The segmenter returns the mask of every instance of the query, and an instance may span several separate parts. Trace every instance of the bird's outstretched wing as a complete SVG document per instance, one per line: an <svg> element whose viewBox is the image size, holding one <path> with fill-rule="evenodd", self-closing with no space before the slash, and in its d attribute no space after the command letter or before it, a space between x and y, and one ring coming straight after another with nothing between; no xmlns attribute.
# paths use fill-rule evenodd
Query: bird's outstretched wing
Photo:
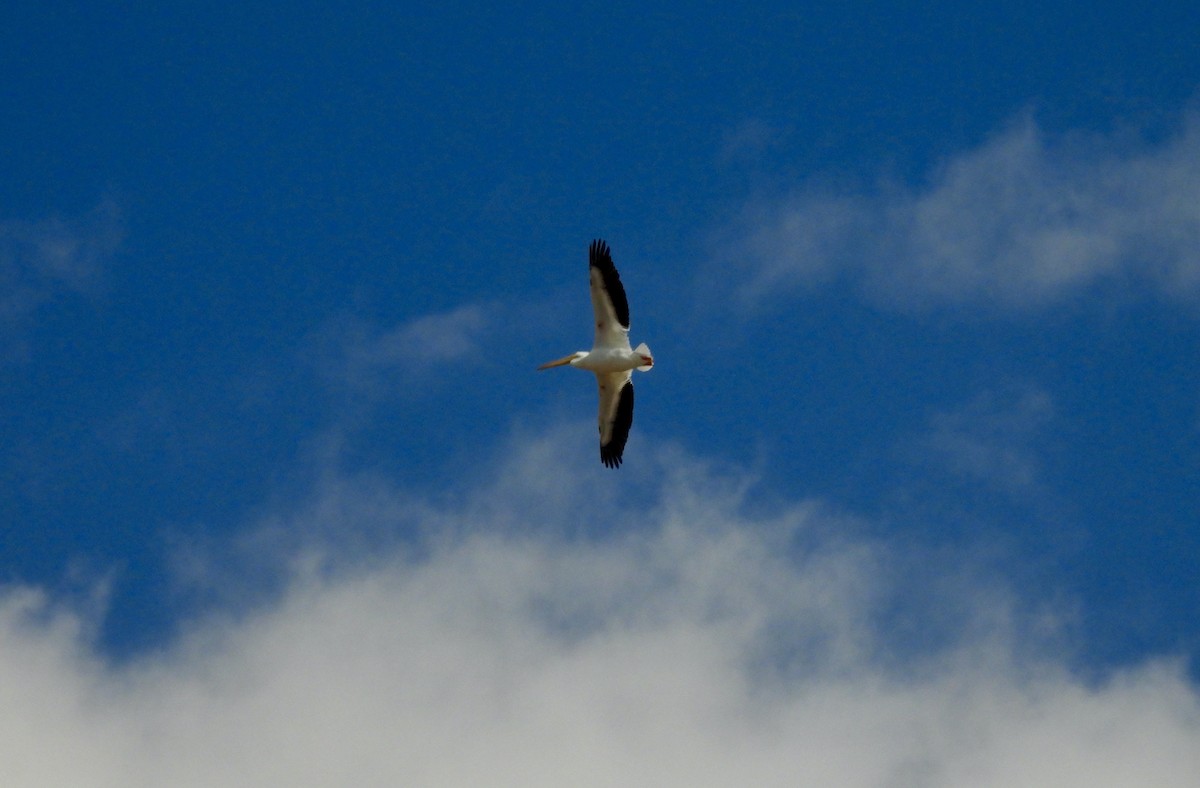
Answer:
<svg viewBox="0 0 1200 788"><path fill-rule="evenodd" d="M627 298L608 245L604 240L595 239L589 249L589 263L590 289L595 319L595 336L594 347L599 348L619 348L630 349L628 337L629 327L629 310Z"/></svg>
<svg viewBox="0 0 1200 788"><path fill-rule="evenodd" d="M631 381L631 370L617 373L597 373L599 388L599 424L600 452L602 463L608 468L616 468L621 465L623 453L633 420L634 390Z"/></svg>

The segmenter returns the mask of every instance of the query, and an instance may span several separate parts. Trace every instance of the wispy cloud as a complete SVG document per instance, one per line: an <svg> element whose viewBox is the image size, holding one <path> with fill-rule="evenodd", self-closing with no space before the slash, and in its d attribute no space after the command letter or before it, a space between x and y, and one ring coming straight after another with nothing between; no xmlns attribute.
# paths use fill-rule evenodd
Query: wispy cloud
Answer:
<svg viewBox="0 0 1200 788"><path fill-rule="evenodd" d="M719 153L719 159L723 162L755 162L766 149L780 144L784 136L782 130L759 119L750 119L726 130L722 135Z"/></svg>
<svg viewBox="0 0 1200 788"><path fill-rule="evenodd" d="M107 199L86 215L69 218L55 217L37 221L13 220L0 221L0 331L8 335L10 345L19 344L19 334L38 309L64 294L92 294L99 287L104 262L116 249L121 239L120 216L115 204Z"/></svg>
<svg viewBox="0 0 1200 788"><path fill-rule="evenodd" d="M360 363L378 366L417 363L436 363L461 360L478 350L480 340L489 323L488 317L483 307L473 304L458 307L447 312L421 316L370 339L355 350Z"/></svg>
<svg viewBox="0 0 1200 788"><path fill-rule="evenodd" d="M1091 685L1073 677L1055 656L1028 640L1000 597L978 585L964 588L971 624L952 645L923 650L897 666L882 611L899 589L885 570L896 547L838 534L821 507L798 501L767 513L749 514L743 481L715 476L695 461L667 451L649 501L610 500L599 510L569 495L538 504L545 481L587 478L552 432L512 446L510 466L448 503L422 502L396 486L347 478L317 486L308 502L272 516L301 532L330 534L301 551L276 556L288 567L283 592L236 617L218 615L187 625L180 640L120 668L108 667L91 650L78 617L54 608L38 591L9 588L0 599L0 779L20 785L571 785L988 785L1192 786L1200 779L1200 699L1174 662L1146 662ZM431 534L420 551L392 545L346 561L294 560L296 555L337 552L337 533L412 526L414 518ZM578 538L580 521L613 517L632 526L606 538Z"/></svg>
<svg viewBox="0 0 1200 788"><path fill-rule="evenodd" d="M382 382L422 375L438 365L468 363L477 358L494 322L490 310L481 304L466 304L444 312L421 315L389 328L380 329L358 320L336 322L326 327L319 338L321 365L327 378L358 391L374 389Z"/></svg>
<svg viewBox="0 0 1200 788"><path fill-rule="evenodd" d="M1054 416L1053 400L1043 391L1027 387L1001 391L985 391L958 409L935 414L931 419L928 433L920 443L920 452L928 461L941 466L955 475L998 489L1024 494L1041 481L1036 442Z"/></svg>
<svg viewBox="0 0 1200 788"><path fill-rule="evenodd" d="M1194 301L1200 296L1200 115L1186 115L1175 133L1157 142L1131 141L1123 136L1048 135L1026 116L976 148L949 158L917 187L889 182L865 190L837 189L803 183L789 198L750 206L739 221L725 230L719 263L744 275L738 293L742 306L750 310L781 292L845 283L876 304L907 309L946 305L984 305L997 308L1037 308L1094 287L1148 286L1166 298Z"/></svg>

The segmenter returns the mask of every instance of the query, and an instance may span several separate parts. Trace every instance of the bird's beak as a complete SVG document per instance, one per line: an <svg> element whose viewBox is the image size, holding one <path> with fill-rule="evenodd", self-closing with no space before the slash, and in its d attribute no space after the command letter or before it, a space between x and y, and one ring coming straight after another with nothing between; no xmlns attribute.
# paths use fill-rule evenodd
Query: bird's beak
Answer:
<svg viewBox="0 0 1200 788"><path fill-rule="evenodd" d="M575 358L574 354L562 358L544 363L537 368L539 370L543 370L555 367L567 365Z"/></svg>

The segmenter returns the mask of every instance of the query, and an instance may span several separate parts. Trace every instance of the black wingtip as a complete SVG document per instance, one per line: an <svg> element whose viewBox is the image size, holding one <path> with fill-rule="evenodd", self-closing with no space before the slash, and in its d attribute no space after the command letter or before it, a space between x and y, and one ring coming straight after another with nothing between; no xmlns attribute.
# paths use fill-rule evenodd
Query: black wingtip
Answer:
<svg viewBox="0 0 1200 788"><path fill-rule="evenodd" d="M624 288L612 259L610 247L603 239L594 239L589 248L589 265L599 271L618 321L624 328L629 329L629 307Z"/></svg>

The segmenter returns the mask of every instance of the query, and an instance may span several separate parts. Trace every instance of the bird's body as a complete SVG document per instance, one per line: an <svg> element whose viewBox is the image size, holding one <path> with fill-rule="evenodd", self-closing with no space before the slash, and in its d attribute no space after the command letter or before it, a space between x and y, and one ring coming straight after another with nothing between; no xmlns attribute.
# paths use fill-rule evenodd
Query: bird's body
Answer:
<svg viewBox="0 0 1200 788"><path fill-rule="evenodd" d="M649 349L644 343L633 349L629 341L629 309L624 289L612 260L608 245L602 240L594 240L589 249L589 271L595 328L594 345L592 351L579 351L569 356L541 365L539 369L568 365L596 373L599 390L599 423L601 460L605 466L615 468L620 466L633 415L633 389L631 378L633 370L648 371L654 362Z"/></svg>
<svg viewBox="0 0 1200 788"><path fill-rule="evenodd" d="M598 348L588 352L581 352L569 362L571 366L600 374L627 373L634 369L645 365L645 361L632 349L626 348Z"/></svg>

